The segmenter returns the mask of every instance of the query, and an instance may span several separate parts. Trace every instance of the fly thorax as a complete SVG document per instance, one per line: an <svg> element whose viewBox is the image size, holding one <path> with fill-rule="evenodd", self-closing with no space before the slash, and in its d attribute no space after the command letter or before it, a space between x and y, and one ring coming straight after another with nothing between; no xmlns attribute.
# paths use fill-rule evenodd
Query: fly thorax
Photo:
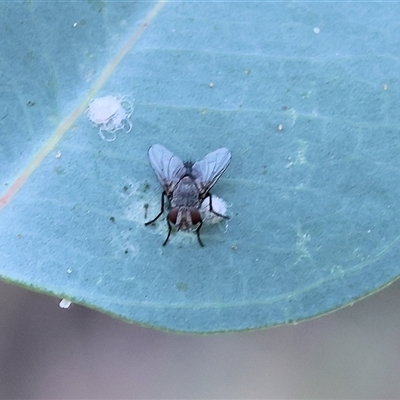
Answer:
<svg viewBox="0 0 400 400"><path fill-rule="evenodd" d="M173 194L171 201L171 207L192 207L199 208L200 206L199 194L199 190L196 185L192 178L188 176L184 176L178 183L174 189Z"/></svg>

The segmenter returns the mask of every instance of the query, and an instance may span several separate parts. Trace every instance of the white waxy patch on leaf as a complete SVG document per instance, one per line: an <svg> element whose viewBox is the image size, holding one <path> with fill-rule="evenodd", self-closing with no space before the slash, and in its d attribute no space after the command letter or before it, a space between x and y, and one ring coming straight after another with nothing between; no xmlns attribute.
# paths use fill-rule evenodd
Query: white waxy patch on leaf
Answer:
<svg viewBox="0 0 400 400"><path fill-rule="evenodd" d="M210 223L211 224L215 224L220 222L224 219L216 214L210 210L210 197L208 197L201 203L201 210L204 222ZM227 211L227 204L223 199L216 196L212 194L212 209L217 213L225 216Z"/></svg>
<svg viewBox="0 0 400 400"><path fill-rule="evenodd" d="M116 137L115 131L122 130L127 133L131 131L132 127L132 123L129 119L133 111L133 104L131 99L127 96L117 97L109 95L102 97L92 99L86 112L90 121L99 128L99 134L102 139L106 141L114 141Z"/></svg>

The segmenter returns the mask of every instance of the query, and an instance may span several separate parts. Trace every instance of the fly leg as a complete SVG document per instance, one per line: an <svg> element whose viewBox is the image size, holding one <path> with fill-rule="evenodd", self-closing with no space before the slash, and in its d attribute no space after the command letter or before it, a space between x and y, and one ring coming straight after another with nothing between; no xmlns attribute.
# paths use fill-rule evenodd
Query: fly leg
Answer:
<svg viewBox="0 0 400 400"><path fill-rule="evenodd" d="M217 216L222 218L227 219L229 220L230 218L229 216L223 215L213 210L212 205L212 197L211 193L208 193L206 197L205 196L205 200L208 196L209 198L209 211L216 215Z"/></svg>
<svg viewBox="0 0 400 400"><path fill-rule="evenodd" d="M167 237L164 242L163 245L164 246L166 245L169 239L171 233L172 227L171 229L171 225L168 218L167 219L168 229L168 233Z"/></svg>
<svg viewBox="0 0 400 400"><path fill-rule="evenodd" d="M201 240L200 235L200 229L203 223L204 222L200 221L199 225L196 230L196 234L197 234L198 241L201 247L204 247L204 245Z"/></svg>
<svg viewBox="0 0 400 400"><path fill-rule="evenodd" d="M153 219L152 220L145 223L145 226L149 225L153 223L163 214L164 210L164 198L166 195L166 193L164 192L162 193L161 206L161 210L157 216Z"/></svg>

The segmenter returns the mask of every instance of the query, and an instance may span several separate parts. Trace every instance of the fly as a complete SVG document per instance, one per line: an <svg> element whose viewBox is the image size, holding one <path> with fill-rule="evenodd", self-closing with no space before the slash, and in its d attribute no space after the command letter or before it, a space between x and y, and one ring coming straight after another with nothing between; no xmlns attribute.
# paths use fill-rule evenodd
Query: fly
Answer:
<svg viewBox="0 0 400 400"><path fill-rule="evenodd" d="M209 197L209 211L220 217L227 219L230 218L220 214L213 210L212 205L212 196L210 192L211 189L229 165L231 158L231 154L229 150L225 148L221 148L205 156L203 160L194 163L188 162L184 162L163 146L159 144L152 145L148 152L149 160L159 182L163 189L161 200L161 210L157 216L152 220L145 223L146 226L153 223L163 214L165 205L165 196L168 200L169 204L169 209L167 217L168 230L168 234L163 244L165 247L170 237L172 226L179 230L187 231L192 229L196 232L198 241L200 246L204 246L200 237L200 232L203 222L200 210L202 202Z"/></svg>

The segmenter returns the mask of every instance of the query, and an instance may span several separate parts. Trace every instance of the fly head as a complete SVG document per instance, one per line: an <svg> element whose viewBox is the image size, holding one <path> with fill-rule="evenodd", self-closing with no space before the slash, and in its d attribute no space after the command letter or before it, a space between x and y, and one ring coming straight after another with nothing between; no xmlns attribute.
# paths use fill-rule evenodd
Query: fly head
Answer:
<svg viewBox="0 0 400 400"><path fill-rule="evenodd" d="M200 213L198 209L193 207L173 207L169 212L167 217L169 222L177 227L177 230L187 231L200 224L202 224L202 218Z"/></svg>

